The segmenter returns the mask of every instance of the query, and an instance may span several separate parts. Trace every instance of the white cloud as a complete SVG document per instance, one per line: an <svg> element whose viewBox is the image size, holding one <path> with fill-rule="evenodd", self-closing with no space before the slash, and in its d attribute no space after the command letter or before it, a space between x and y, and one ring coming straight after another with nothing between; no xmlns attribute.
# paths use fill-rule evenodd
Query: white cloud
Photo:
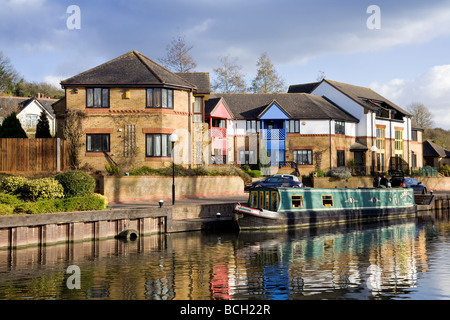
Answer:
<svg viewBox="0 0 450 320"><path fill-rule="evenodd" d="M60 88L61 87L60 83L64 78L64 77L49 75L44 77L43 82L50 84L56 87L56 88Z"/></svg>
<svg viewBox="0 0 450 320"><path fill-rule="evenodd" d="M450 7L441 7L418 11L413 11L406 13L397 12L391 13L382 7L381 14L381 28L378 30L370 30L366 27L357 28L353 25L348 26L344 29L338 28L334 31L332 30L323 38L326 40L333 40L326 42L330 44L325 48L327 52L359 53L364 52L376 51L402 45L422 44L430 41L440 36L450 35Z"/></svg>
<svg viewBox="0 0 450 320"><path fill-rule="evenodd" d="M404 108L414 102L422 103L433 113L435 126L450 130L450 64L448 65L440 65L431 67L423 73L412 79L393 79L385 83L381 83L373 82L370 86L373 90L384 96L400 106Z"/></svg>
<svg viewBox="0 0 450 320"><path fill-rule="evenodd" d="M204 32L208 30L214 22L214 20L212 19L206 19L201 23L185 31L185 34L194 36L198 36L198 34Z"/></svg>

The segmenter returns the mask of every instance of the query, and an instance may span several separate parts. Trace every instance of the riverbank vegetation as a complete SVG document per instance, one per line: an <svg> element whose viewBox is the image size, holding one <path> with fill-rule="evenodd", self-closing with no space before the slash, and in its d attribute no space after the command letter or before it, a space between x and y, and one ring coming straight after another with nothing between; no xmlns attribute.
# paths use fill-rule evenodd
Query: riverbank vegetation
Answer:
<svg viewBox="0 0 450 320"><path fill-rule="evenodd" d="M33 179L21 176L3 176L0 180L0 215L25 214L32 214L65 212L82 211L105 210L108 202L106 198L102 195L94 193L95 185L95 179L90 176L86 173L79 171L71 171L51 177Z"/></svg>
<svg viewBox="0 0 450 320"><path fill-rule="evenodd" d="M174 169L172 166L158 169L153 169L147 166L143 166L137 169L129 171L128 174L131 176L171 176L175 173L175 176L238 176L242 178L246 184L251 182L251 176L246 172L241 169L231 165L220 167L211 168L205 167L199 167L191 169L179 165L175 165Z"/></svg>

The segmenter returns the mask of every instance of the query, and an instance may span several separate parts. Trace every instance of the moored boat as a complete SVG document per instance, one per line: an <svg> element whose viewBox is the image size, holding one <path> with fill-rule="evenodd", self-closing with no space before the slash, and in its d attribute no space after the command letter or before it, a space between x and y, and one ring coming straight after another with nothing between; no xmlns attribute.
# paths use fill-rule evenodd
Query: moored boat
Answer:
<svg viewBox="0 0 450 320"><path fill-rule="evenodd" d="M240 229L283 228L342 223L354 221L366 221L381 220L416 215L416 207L413 189L409 188L379 188L337 189L293 188L267 188L262 187L250 189L247 205L236 204L234 210L234 217L238 224Z"/></svg>

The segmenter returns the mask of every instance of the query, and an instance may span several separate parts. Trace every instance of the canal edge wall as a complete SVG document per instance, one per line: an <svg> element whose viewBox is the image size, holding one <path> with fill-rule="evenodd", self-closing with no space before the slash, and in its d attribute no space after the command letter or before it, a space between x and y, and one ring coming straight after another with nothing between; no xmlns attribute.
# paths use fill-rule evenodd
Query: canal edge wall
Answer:
<svg viewBox="0 0 450 320"><path fill-rule="evenodd" d="M172 196L172 186L175 181L175 195L176 199L186 199L191 198L229 196L242 195L244 192L244 182L240 176L176 176L173 182L173 177L161 176L99 176L97 178L99 191L102 195L106 196L109 202L149 201L154 200L170 200Z"/></svg>
<svg viewBox="0 0 450 320"><path fill-rule="evenodd" d="M0 216L0 250L24 247L47 245L104 239L116 237L122 232L128 230L134 230L140 235L145 235L204 230L206 224L217 221L222 223L227 222L231 223L234 203L203 204L182 206L166 206L161 207L153 206L134 208L117 208L99 211L90 211L28 215ZM220 212L220 219L216 214Z"/></svg>

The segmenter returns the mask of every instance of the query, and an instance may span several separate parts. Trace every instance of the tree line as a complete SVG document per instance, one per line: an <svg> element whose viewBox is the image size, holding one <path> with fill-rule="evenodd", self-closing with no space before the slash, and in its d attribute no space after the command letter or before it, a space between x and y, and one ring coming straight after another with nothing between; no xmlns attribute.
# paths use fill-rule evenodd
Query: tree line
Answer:
<svg viewBox="0 0 450 320"><path fill-rule="evenodd" d="M440 128L434 128L433 116L432 112L422 103L418 102L413 102L407 107L407 111L412 114L413 118L412 123L419 127L423 129L423 141L427 140L435 143L441 146L445 149L450 150L450 131Z"/></svg>
<svg viewBox="0 0 450 320"><path fill-rule="evenodd" d="M15 69L11 63L9 58L5 56L1 51L0 54L0 95L27 97L36 97L38 93L42 94L46 97L49 97L55 99L60 99L64 97L64 91L50 84L43 82L30 82L25 80Z"/></svg>
<svg viewBox="0 0 450 320"><path fill-rule="evenodd" d="M220 93L273 93L286 92L286 88L284 80L278 73L266 52L259 57L256 64L257 72L255 78L251 81L250 86L246 84L245 75L242 71L243 67L239 64L238 57L234 57L230 55L218 56L219 65L213 69L214 74L214 78L212 82L212 91ZM193 47L187 44L183 35L177 35L166 48L166 56L159 59L160 63L173 72L189 72L196 68L197 65L190 52Z"/></svg>

